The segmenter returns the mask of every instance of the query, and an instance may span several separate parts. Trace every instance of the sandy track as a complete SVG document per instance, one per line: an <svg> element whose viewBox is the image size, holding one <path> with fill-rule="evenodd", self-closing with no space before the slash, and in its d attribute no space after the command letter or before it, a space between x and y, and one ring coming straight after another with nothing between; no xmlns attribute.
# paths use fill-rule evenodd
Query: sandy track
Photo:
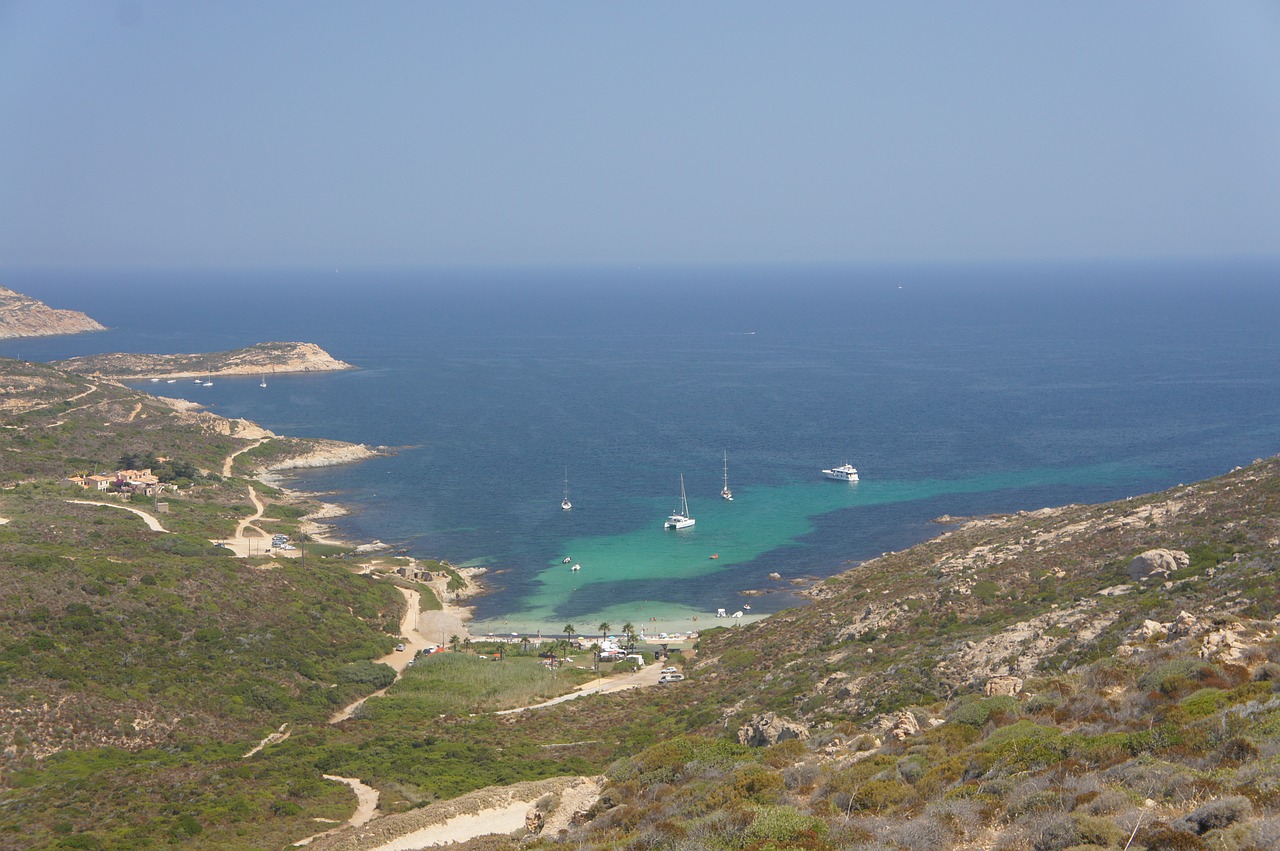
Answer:
<svg viewBox="0 0 1280 851"><path fill-rule="evenodd" d="M396 681L400 678L408 665L420 651L435 645L419 632L420 604L421 592L396 586L406 599L406 609L401 622L401 632L404 649L395 651L373 661L391 666L396 672ZM384 688L363 697L335 713L329 720L330 725L349 719L367 699L383 695L388 690Z"/></svg>
<svg viewBox="0 0 1280 851"><path fill-rule="evenodd" d="M615 677L601 678L584 684L572 692L538 704L494 712L495 715L514 714L556 705L571 700L594 694L610 693L635 688L657 685L663 667L655 662L637 672L624 677Z"/></svg>
<svg viewBox="0 0 1280 851"><path fill-rule="evenodd" d="M85 500L68 499L66 502L74 504L101 506L111 508L128 511L143 518L149 528L153 531L168 533L157 518L153 515L140 509L129 506L114 503Z"/></svg>
<svg viewBox="0 0 1280 851"><path fill-rule="evenodd" d="M526 815L536 808L542 812L554 800L559 804L544 814L547 836L555 835L562 825L567 825L574 814L584 812L598 799L605 778L568 776L480 789L457 798L406 812L379 818L354 831L346 830L318 841L315 846L318 851L390 851L394 849L415 849L463 841L491 833L508 833L524 828Z"/></svg>

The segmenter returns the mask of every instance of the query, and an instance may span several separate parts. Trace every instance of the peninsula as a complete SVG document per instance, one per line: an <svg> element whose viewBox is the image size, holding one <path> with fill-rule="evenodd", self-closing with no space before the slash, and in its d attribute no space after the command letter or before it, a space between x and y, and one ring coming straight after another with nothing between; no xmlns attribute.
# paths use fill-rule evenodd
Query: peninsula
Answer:
<svg viewBox="0 0 1280 851"><path fill-rule="evenodd" d="M248 347L224 352L180 354L112 353L78 357L52 363L55 368L86 375L115 380L133 380L147 378L188 378L202 376L342 371L356 368L333 357L318 345L302 342L263 342Z"/></svg>
<svg viewBox="0 0 1280 851"><path fill-rule="evenodd" d="M106 330L104 326L81 312L52 308L40 301L0 286L0 339L70 334Z"/></svg>

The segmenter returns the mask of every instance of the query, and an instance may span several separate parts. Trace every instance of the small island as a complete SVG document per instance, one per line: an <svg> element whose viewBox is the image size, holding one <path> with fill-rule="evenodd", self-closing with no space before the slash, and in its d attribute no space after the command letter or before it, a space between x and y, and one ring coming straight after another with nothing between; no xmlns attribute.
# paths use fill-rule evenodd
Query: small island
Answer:
<svg viewBox="0 0 1280 851"><path fill-rule="evenodd" d="M203 376L342 371L356 368L333 357L316 344L302 342L263 342L244 348L222 352L185 354L110 353L72 358L50 364L56 368L79 374L124 381L151 378L187 378Z"/></svg>
<svg viewBox="0 0 1280 851"><path fill-rule="evenodd" d="M40 301L0 286L0 339L71 334L107 330L104 326L81 312L52 308Z"/></svg>

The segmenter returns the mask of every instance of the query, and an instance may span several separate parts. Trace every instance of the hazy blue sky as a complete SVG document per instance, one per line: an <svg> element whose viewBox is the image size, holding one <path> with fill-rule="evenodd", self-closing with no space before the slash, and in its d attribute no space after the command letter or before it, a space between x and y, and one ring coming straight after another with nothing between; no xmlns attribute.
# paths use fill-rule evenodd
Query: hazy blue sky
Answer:
<svg viewBox="0 0 1280 851"><path fill-rule="evenodd" d="M430 265L927 261L1172 256L1280 256L1280 2L776 2L111 2L0 2L0 267L87 265Z"/></svg>

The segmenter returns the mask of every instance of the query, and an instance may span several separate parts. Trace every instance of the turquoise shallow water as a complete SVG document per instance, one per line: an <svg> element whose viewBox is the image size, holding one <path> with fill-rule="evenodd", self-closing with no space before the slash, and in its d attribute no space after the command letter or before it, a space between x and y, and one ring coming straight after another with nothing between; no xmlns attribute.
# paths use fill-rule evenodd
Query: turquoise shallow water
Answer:
<svg viewBox="0 0 1280 851"><path fill-rule="evenodd" d="M614 536L572 538L566 541L565 555L540 570L520 609L503 615L497 625L551 625L562 611L578 609L617 625L629 620L641 624L658 612L666 623L709 614L705 608L672 605L661 600L629 600L619 604L617 587L639 582L694 583L714 574L739 572L748 564L751 578L762 587L780 587L766 575L774 570L789 578L797 578L782 557L770 571L762 558L815 532L815 518L844 510L855 525L858 507L922 501L957 494L976 494L1067 484L1127 483L1141 479L1146 471L1114 465L1074 469L1039 469L958 479L893 482L861 481L855 484L819 481L738 490L732 502L713 497L691 501L691 512L698 522L691 530L661 529L662 507L655 502L651 507L655 521L649 526ZM721 607L739 610L743 601L727 596Z"/></svg>
<svg viewBox="0 0 1280 851"><path fill-rule="evenodd" d="M264 390L254 378L219 380L211 387L141 385L144 390L188 396L227 416L246 417L278 432L400 447L397 456L293 476L296 487L325 492L353 509L337 531L358 540L380 539L409 554L486 565L491 593L476 602L480 627L578 628L703 621L718 608L764 613L795 603L788 584L768 581L768 574L823 577L938 533L932 519L1119 498L1210 476L1280 450L1280 295L1278 263L1059 266L476 271L352 270L13 273L5 284L60 307L81 308L112 328L106 333L0 343L0 355L46 360L102 351L218 351L267 340L309 340L361 368L351 373L274 376ZM665 532L660 525L674 504L683 472L697 526L689 532ZM855 488L822 480L818 471L848 459L863 475ZM718 499L725 450L736 499L729 505ZM575 509L559 508L566 466ZM575 575L560 563L567 554L583 566Z"/></svg>

